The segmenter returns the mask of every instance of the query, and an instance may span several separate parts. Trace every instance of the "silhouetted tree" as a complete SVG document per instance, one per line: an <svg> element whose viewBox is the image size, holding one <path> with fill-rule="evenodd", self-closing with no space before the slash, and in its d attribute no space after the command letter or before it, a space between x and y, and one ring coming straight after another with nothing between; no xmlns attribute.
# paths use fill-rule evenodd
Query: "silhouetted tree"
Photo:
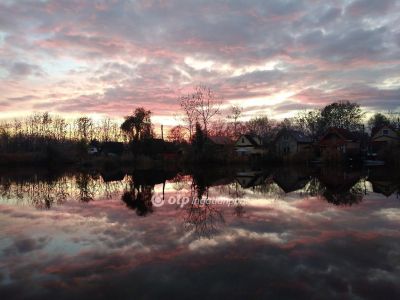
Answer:
<svg viewBox="0 0 400 300"><path fill-rule="evenodd" d="M246 124L247 132L257 135L261 137L267 137L271 135L272 134L273 122L266 116L261 116L250 119Z"/></svg>
<svg viewBox="0 0 400 300"><path fill-rule="evenodd" d="M81 117L76 120L76 122L78 138L85 141L86 143L90 138L91 140L93 127L93 122L90 118L86 117Z"/></svg>
<svg viewBox="0 0 400 300"><path fill-rule="evenodd" d="M239 119L243 111L243 108L239 106L235 105L232 105L230 111L231 109L230 115L227 117L233 121L233 134L235 138L237 138L241 135L240 134L238 131Z"/></svg>
<svg viewBox="0 0 400 300"><path fill-rule="evenodd" d="M185 131L183 127L179 125L178 125L176 126L175 126L170 129L167 137L169 141L180 143L184 142L185 140Z"/></svg>
<svg viewBox="0 0 400 300"><path fill-rule="evenodd" d="M199 123L196 123L196 131L194 136L192 140L192 145L195 149L198 152L202 152L204 146L205 140L205 136L201 127Z"/></svg>
<svg viewBox="0 0 400 300"><path fill-rule="evenodd" d="M322 127L321 129L325 130L330 127L334 127L343 128L351 131L358 130L362 127L362 123L364 115L364 113L360 108L359 104L346 101L339 101L326 106L321 110L320 123Z"/></svg>
<svg viewBox="0 0 400 300"><path fill-rule="evenodd" d="M207 137L208 131L209 124L213 117L215 117L219 112L221 101L210 88L203 86L197 86L193 95L195 102L195 110L197 114L199 122L201 122L203 127L204 133Z"/></svg>
<svg viewBox="0 0 400 300"><path fill-rule="evenodd" d="M388 117L381 113L375 113L368 121L368 125L371 130L374 128L377 128L386 125L391 125L391 123Z"/></svg>
<svg viewBox="0 0 400 300"><path fill-rule="evenodd" d="M150 119L151 115L151 111L147 110L141 107L135 109L133 115L126 116L124 121L121 126L121 130L129 136L130 140L134 140L137 141L145 137L150 137L152 134L151 121Z"/></svg>
<svg viewBox="0 0 400 300"><path fill-rule="evenodd" d="M311 137L315 140L321 132L321 112L318 110L310 110L312 111L308 111L300 112L295 119L296 127L302 132L306 135Z"/></svg>
<svg viewBox="0 0 400 300"><path fill-rule="evenodd" d="M195 94L187 94L189 95L181 96L179 100L179 104L183 113L183 119L186 125L186 129L188 130L189 134L189 141L190 139L191 141L196 121L197 121L198 117L198 116L196 108L196 101Z"/></svg>

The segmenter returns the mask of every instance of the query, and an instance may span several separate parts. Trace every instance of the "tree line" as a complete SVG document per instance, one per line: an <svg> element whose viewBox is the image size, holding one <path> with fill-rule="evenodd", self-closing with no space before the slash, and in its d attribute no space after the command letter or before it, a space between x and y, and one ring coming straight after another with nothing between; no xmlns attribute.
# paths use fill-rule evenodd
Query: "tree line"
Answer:
<svg viewBox="0 0 400 300"><path fill-rule="evenodd" d="M178 103L181 111L176 117L180 125L170 128L166 135L166 139L172 142L181 143L195 140L201 131L202 136L224 136L234 140L244 134L254 134L266 139L271 138L280 130L284 128L296 130L316 139L320 136L330 127L344 128L353 131L366 132L383 125L390 125L396 128L400 127L398 115L380 112L367 119L365 111L356 103L344 100L329 104L320 109L301 111L296 116L278 121L266 115L254 116L247 120L242 107L235 105L228 107L222 105L223 101L216 93L206 86L196 86L192 93L178 97ZM49 143L79 142L88 143L93 140L104 142L110 141L129 142L155 137L154 126L151 121L152 112L142 107L137 107L131 115L126 116L121 124L114 120L107 118L97 121L85 116L71 120L45 112L33 114L24 118L0 121L0 152L15 151L17 146L28 145L29 150L33 151Z"/></svg>
<svg viewBox="0 0 400 300"><path fill-rule="evenodd" d="M329 127L343 128L353 132L368 132L377 127L384 125L389 125L395 128L400 128L399 114L378 112L367 119L366 113L359 104L346 100L342 100L331 103L320 109L306 110L300 112L293 117L278 121L266 115L255 116L247 120L244 120L243 107L237 105L233 105L229 108L227 113L223 116L221 108L222 101L208 87L198 86L193 93L180 97L179 102L181 113L179 117L183 125L176 126L171 129L168 136L170 140L179 141L188 140L192 141L201 129L203 135L220 136L225 136L235 140L243 134L254 134L266 139L271 138L281 129L292 129L301 132L305 135L316 139L322 135Z"/></svg>

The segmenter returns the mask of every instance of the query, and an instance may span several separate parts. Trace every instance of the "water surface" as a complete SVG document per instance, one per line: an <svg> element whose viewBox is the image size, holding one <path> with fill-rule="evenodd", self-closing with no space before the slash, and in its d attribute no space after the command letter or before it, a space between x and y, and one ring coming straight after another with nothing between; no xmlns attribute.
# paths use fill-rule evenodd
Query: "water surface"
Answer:
<svg viewBox="0 0 400 300"><path fill-rule="evenodd" d="M91 299L214 298L227 297L238 299L253 297L276 299L400 299L400 249L399 228L400 222L399 175L384 168L354 170L291 168L259 169L240 168L211 170L162 170L140 171L113 170L105 172L57 172L46 170L4 170L0 172L0 294L3 299L47 299L56 297L60 299Z"/></svg>

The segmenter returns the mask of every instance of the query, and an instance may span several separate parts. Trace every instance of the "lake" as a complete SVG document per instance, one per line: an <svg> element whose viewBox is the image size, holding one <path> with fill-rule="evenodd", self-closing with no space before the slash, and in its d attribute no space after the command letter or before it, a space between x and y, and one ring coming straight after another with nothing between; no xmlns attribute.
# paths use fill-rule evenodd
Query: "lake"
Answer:
<svg viewBox="0 0 400 300"><path fill-rule="evenodd" d="M400 299L400 201L399 197L400 179L398 172L382 167L359 169L288 167L259 169L247 167L210 169L205 167L188 170L149 170L63 171L16 169L0 170L0 294L2 299L118 299L231 298L308 299Z"/></svg>

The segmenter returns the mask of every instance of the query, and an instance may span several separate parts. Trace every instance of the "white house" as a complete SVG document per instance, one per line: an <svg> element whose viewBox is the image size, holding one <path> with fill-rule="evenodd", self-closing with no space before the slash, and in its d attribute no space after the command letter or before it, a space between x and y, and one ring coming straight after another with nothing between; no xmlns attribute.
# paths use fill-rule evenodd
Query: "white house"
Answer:
<svg viewBox="0 0 400 300"><path fill-rule="evenodd" d="M259 156L263 155L267 152L265 147L263 147L262 141L260 137L255 135L246 134L241 136L240 137L236 142L235 145L235 151L241 156Z"/></svg>

